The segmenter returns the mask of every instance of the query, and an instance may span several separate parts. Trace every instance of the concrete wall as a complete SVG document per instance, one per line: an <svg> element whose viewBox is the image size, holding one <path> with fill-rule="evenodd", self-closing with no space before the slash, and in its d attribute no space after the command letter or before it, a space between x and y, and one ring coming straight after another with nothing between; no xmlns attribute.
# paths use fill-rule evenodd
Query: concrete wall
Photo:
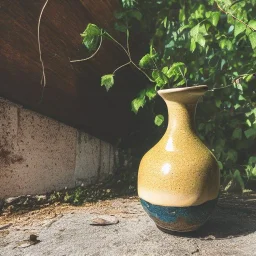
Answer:
<svg viewBox="0 0 256 256"><path fill-rule="evenodd" d="M82 183L86 185L101 181L114 171L115 165L115 157L117 153L112 145L100 140L74 128L70 127L59 122L26 109L20 106L0 98L0 198L29 194L38 194L62 189L66 187L73 187Z"/></svg>

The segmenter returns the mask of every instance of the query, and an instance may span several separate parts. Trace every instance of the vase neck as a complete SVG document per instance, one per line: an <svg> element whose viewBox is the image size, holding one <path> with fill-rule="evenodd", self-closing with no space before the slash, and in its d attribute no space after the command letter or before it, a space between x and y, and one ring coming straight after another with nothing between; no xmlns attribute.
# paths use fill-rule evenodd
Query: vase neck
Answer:
<svg viewBox="0 0 256 256"><path fill-rule="evenodd" d="M195 131L194 118L195 114L196 104L182 104L177 102L167 101L166 103L168 110L168 122L167 133L171 132L175 130L182 131Z"/></svg>

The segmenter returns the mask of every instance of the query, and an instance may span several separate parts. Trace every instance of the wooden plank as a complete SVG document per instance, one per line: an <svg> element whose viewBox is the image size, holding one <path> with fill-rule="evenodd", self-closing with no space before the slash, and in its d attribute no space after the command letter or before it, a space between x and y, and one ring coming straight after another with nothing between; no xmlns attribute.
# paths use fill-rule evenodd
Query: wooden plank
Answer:
<svg viewBox="0 0 256 256"><path fill-rule="evenodd" d="M90 0L75 1L71 0L49 0L41 20L41 37L42 57L44 61L47 83L41 100L43 88L40 82L42 73L38 50L37 35L37 26L39 15L45 0L16 0L12 1L2 0L0 4L0 66L1 74L0 95L8 99L21 104L31 109L86 131L100 138L110 141L115 141L118 137L127 135L133 124L133 116L130 110L130 102L135 95L137 79L128 68L119 72L116 78L117 82L116 86L108 94L100 85L100 78L102 74L110 73L119 65L125 62L127 58L124 53L110 42L105 42L96 57L89 61L77 63L70 63L70 59L85 58L88 54L81 42L80 34L90 22L111 30L113 26L113 11L118 8L118 0L102 0L98 1Z"/></svg>

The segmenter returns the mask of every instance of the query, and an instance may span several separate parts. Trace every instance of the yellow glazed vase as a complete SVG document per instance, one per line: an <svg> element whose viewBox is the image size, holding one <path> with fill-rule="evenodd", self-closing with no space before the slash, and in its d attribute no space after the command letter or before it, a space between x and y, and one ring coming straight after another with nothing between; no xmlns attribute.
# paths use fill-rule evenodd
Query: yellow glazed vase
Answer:
<svg viewBox="0 0 256 256"><path fill-rule="evenodd" d="M218 165L214 156L196 135L194 127L194 118L197 101L207 90L207 86L202 85L193 87L159 90L158 94L162 97L166 104L168 109L168 126L165 134L156 145L145 154L140 163L138 177L138 192L143 208L155 222L158 228L167 232L171 231L186 232L195 230L205 223L213 211L217 202L219 191L219 183L220 177Z"/></svg>

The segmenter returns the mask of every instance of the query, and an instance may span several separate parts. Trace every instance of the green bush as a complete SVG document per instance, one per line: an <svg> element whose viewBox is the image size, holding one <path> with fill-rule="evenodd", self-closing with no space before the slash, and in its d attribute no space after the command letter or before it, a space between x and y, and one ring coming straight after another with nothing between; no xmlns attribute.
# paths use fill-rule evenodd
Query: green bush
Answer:
<svg viewBox="0 0 256 256"><path fill-rule="evenodd" d="M256 153L255 149L256 127L256 95L255 87L256 45L256 0L247 1L215 0L202 1L184 0L142 0L138 1L132 0L122 0L123 9L115 13L116 22L115 28L126 37L127 45L122 45L106 31L98 28L90 23L82 35L85 46L90 50L96 50L95 42L99 45L99 37L111 40L127 53L128 62L116 69L113 73L102 77L101 84L108 90L113 86L115 73L124 66L131 65L138 69L148 80L143 89L138 92L138 96L131 102L131 110L137 114L145 105L150 104L154 107L156 92L159 89L190 85L207 84L210 89L197 107L197 128L201 139L206 143L216 156L224 178L239 180L239 184L243 187L243 179L256 179ZM146 54L142 56L138 64L134 62L130 52L129 39L135 33L140 33L147 44ZM158 126L164 125L164 113L153 114L152 118Z"/></svg>

